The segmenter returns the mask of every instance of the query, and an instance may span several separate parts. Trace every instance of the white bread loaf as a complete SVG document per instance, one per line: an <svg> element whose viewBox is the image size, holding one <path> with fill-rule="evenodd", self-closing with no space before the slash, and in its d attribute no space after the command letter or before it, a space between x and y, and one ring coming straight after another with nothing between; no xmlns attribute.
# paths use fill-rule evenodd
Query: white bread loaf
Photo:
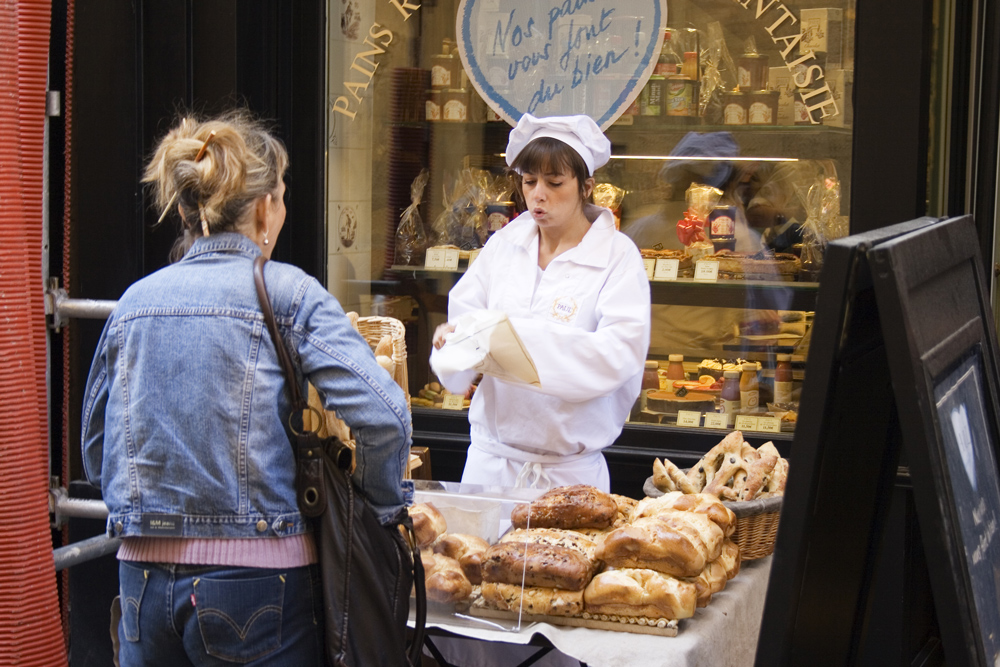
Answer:
<svg viewBox="0 0 1000 667"><path fill-rule="evenodd" d="M734 532L736 524L735 514L730 510L714 495L698 493L694 494L687 494L679 492L672 492L656 498L646 497L637 504L632 513L632 520L670 512L678 510L703 514L719 526L727 538Z"/></svg>
<svg viewBox="0 0 1000 667"><path fill-rule="evenodd" d="M438 537L446 532L447 528L446 520L433 504L428 502L413 505L407 509L412 520L417 541L420 548L431 545Z"/></svg>
<svg viewBox="0 0 1000 667"><path fill-rule="evenodd" d="M443 603L450 603L466 599L472 594L472 584L463 573L458 561L425 549L421 551L421 560L425 570L424 574L427 599Z"/></svg>
<svg viewBox="0 0 1000 667"><path fill-rule="evenodd" d="M477 536L457 533L446 533L435 540L432 546L434 552L457 560L463 572L472 584L478 584L482 582L481 569L482 554L489 548L489 543Z"/></svg>
<svg viewBox="0 0 1000 667"><path fill-rule="evenodd" d="M719 557L725 535L721 528L704 514L674 510L667 513L637 519L631 524L611 531L597 549L596 556L613 568L646 568L680 577L696 577L706 565Z"/></svg>
<svg viewBox="0 0 1000 667"><path fill-rule="evenodd" d="M592 613L672 619L689 618L695 614L697 592L694 584L648 569L625 568L607 571L596 575L584 591L585 610Z"/></svg>
<svg viewBox="0 0 1000 667"><path fill-rule="evenodd" d="M719 559L726 571L727 580L730 580L739 573L741 564L741 556L740 549L737 543L727 538L723 543L723 547Z"/></svg>
<svg viewBox="0 0 1000 667"><path fill-rule="evenodd" d="M528 587L522 589L519 585L485 582L481 586L482 597L488 604L500 610L518 612L523 606L523 613L565 616L573 616L581 614L584 610L583 591L571 591L552 588Z"/></svg>
<svg viewBox="0 0 1000 667"><path fill-rule="evenodd" d="M708 605L713 595L723 589L728 581L726 569L720 559L708 564L697 576L685 579L694 584L697 594L697 607L701 608Z"/></svg>

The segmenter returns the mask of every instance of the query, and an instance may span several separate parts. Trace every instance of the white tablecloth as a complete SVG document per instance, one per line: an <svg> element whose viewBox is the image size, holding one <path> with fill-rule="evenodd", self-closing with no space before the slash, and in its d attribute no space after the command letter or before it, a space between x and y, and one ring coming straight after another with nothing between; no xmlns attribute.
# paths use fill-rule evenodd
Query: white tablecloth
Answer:
<svg viewBox="0 0 1000 667"><path fill-rule="evenodd" d="M536 633L544 636L560 651L592 667L667 667L740 667L753 665L772 559L769 557L744 563L739 574L729 582L724 590L714 596L708 606L697 610L694 618L681 620L677 637L665 637L536 623L524 626L517 632L485 629L479 619L471 621L429 614L427 626L440 628L459 635L486 641L513 644L527 644Z"/></svg>

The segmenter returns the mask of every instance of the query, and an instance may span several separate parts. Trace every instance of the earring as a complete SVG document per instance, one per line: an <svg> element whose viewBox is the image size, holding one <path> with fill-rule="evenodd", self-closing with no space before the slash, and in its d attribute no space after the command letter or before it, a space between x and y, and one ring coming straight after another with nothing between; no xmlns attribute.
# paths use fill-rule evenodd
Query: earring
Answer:
<svg viewBox="0 0 1000 667"><path fill-rule="evenodd" d="M264 240L264 245L269 245L268 233L266 232L265 231Z"/></svg>

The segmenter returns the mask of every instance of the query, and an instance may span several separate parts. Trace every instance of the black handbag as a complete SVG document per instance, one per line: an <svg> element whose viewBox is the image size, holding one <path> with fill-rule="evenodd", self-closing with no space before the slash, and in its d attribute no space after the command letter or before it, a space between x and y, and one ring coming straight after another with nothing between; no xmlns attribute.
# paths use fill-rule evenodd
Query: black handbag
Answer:
<svg viewBox="0 0 1000 667"><path fill-rule="evenodd" d="M419 665L426 618L426 602L423 570L411 522L405 507L389 526L382 526L370 503L361 490L356 488L349 473L352 459L351 449L336 437L322 438L314 431L305 430L301 420L304 410L310 410L322 417L304 398L296 380L290 354L280 335L266 289L263 269L267 259L260 255L254 262L254 279L261 307L291 394L292 410L289 421L296 462L296 493L301 514L312 519L321 572L325 615L325 642L326 664L339 667L364 667L402 665ZM416 619L412 642L408 651L406 638L411 587L416 590ZM407 531L409 545L400 530L400 525Z"/></svg>

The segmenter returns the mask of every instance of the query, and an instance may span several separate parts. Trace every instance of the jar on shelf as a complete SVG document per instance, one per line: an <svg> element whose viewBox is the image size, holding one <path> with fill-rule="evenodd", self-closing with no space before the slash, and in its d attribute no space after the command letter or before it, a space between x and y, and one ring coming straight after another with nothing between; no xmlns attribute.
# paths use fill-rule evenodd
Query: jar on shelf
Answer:
<svg viewBox="0 0 1000 667"><path fill-rule="evenodd" d="M675 120L686 119L694 119L698 118L699 100L699 81L676 77L672 77L665 80L664 94L665 100L664 104L665 110L665 115Z"/></svg>
<svg viewBox="0 0 1000 667"><path fill-rule="evenodd" d="M727 422L730 427L734 425L736 413L740 411L741 407L740 376L740 371L731 370L733 371L724 371L723 376L723 384L720 394L720 412L727 415Z"/></svg>
<svg viewBox="0 0 1000 667"><path fill-rule="evenodd" d="M458 122L464 122L468 120L469 102L470 98L468 90L462 89L449 89L442 92L442 108L441 115L443 121Z"/></svg>
<svg viewBox="0 0 1000 667"><path fill-rule="evenodd" d="M487 220L487 234L490 236L504 227L516 216L516 210L514 201L505 201L501 202L492 202L487 204L485 208L485 212Z"/></svg>
<svg viewBox="0 0 1000 667"><path fill-rule="evenodd" d="M713 246L714 252L725 250L735 251L736 241L735 237L736 219L736 207L731 205L717 205L708 216L708 236Z"/></svg>
<svg viewBox="0 0 1000 667"><path fill-rule="evenodd" d="M792 400L792 390L793 380L792 375L791 354L777 354L774 379L774 403L788 406Z"/></svg>
<svg viewBox="0 0 1000 667"><path fill-rule="evenodd" d="M768 55L754 52L747 52L738 58L737 67L738 86L741 91L746 92L763 89L767 87L769 75Z"/></svg>
<svg viewBox="0 0 1000 667"><path fill-rule="evenodd" d="M659 381L657 372L658 366L658 362L654 360L646 360L642 377L640 397L640 410L645 410L647 406L647 392L651 390L659 390Z"/></svg>
<svg viewBox="0 0 1000 667"><path fill-rule="evenodd" d="M428 121L438 121L442 120L442 103L443 91L432 89L426 91L425 110L425 119Z"/></svg>
<svg viewBox="0 0 1000 667"><path fill-rule="evenodd" d="M431 87L439 90L455 88L460 85L459 74L462 68L459 59L452 52L452 39L444 38L442 45L442 52L431 57Z"/></svg>
<svg viewBox="0 0 1000 667"><path fill-rule="evenodd" d="M747 93L737 90L724 91L722 96L723 114L723 124L728 125L745 125L747 121Z"/></svg>
<svg viewBox="0 0 1000 667"><path fill-rule="evenodd" d="M739 384L741 405L743 410L749 412L755 412L759 410L760 403L759 398L759 384L757 362L742 363Z"/></svg>
<svg viewBox="0 0 1000 667"><path fill-rule="evenodd" d="M747 118L747 125L777 125L779 92L770 90L757 90L750 94Z"/></svg>
<svg viewBox="0 0 1000 667"><path fill-rule="evenodd" d="M686 374L683 365L683 354L668 354L668 364L665 375L666 379L671 382L686 379Z"/></svg>

